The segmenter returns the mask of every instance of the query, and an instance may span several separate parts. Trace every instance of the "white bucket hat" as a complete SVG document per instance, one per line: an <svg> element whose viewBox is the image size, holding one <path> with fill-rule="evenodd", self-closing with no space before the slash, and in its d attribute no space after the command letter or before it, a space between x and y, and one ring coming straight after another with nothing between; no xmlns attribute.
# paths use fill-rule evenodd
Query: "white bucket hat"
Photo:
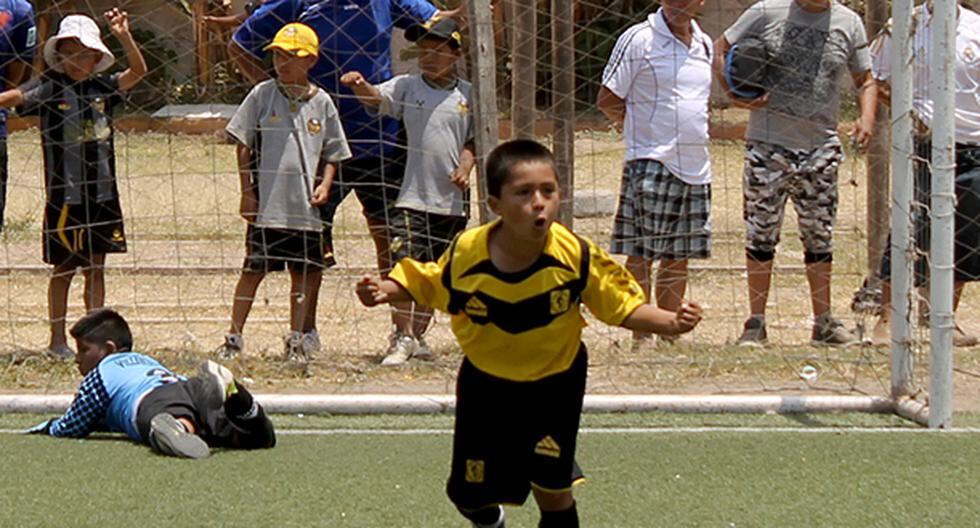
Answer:
<svg viewBox="0 0 980 528"><path fill-rule="evenodd" d="M95 73L100 73L111 67L115 63L115 58L101 39L99 27L92 18L84 15L77 14L65 17L60 23L58 33L46 41L43 52L46 63L55 71L63 73L64 70L57 52L57 43L64 39L77 39L84 47L100 52L102 57L95 67Z"/></svg>

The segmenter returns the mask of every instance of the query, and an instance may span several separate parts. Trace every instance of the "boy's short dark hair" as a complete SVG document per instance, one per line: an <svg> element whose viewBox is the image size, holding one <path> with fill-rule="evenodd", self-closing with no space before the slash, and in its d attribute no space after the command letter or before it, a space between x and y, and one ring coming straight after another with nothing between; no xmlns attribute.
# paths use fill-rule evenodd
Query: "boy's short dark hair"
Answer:
<svg viewBox="0 0 980 528"><path fill-rule="evenodd" d="M70 329L70 334L74 339L82 340L102 346L109 340L116 344L116 352L131 351L133 339L129 325L119 313L111 309L105 308L93 311L78 320Z"/></svg>
<svg viewBox="0 0 980 528"><path fill-rule="evenodd" d="M486 170L487 191L488 195L499 199L502 186L507 180L514 166L525 163L532 163L537 162L549 164L557 175L555 159L551 151L543 145L535 141L526 139L519 139L502 143L492 150L487 159Z"/></svg>

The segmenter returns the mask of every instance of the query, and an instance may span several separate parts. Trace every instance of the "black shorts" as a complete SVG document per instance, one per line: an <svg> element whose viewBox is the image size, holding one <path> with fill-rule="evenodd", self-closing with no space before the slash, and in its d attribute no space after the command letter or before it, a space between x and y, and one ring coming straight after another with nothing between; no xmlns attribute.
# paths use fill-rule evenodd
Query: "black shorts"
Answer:
<svg viewBox="0 0 980 528"><path fill-rule="evenodd" d="M127 246L121 210L118 199L116 198L99 204L91 200L81 204L46 204L43 232L43 259L45 263L61 266L66 265L90 266L94 255L126 252Z"/></svg>
<svg viewBox="0 0 980 528"><path fill-rule="evenodd" d="M393 263L397 262L404 258L409 257L422 262L435 261L444 253L458 233L465 229L468 219L463 216L443 215L401 208L395 208L391 216L390 226L391 238L390 248Z"/></svg>
<svg viewBox="0 0 980 528"><path fill-rule="evenodd" d="M260 272L280 271L288 268L292 270L303 271L310 268L321 269L325 268L322 238L322 233L318 231L311 231L257 227L249 224L246 238L247 252L243 266L247 271Z"/></svg>
<svg viewBox="0 0 980 528"><path fill-rule="evenodd" d="M956 145L955 192L956 197L954 227L954 280L958 282L980 281L980 146ZM916 286L923 286L928 282L931 233L930 207L932 174L928 162L931 156L931 143L927 141L917 141L915 146L917 155L914 167L913 229L910 235L914 237L919 256L914 263L914 277ZM886 279L890 277L891 265L891 236L882 257L880 276Z"/></svg>
<svg viewBox="0 0 980 528"><path fill-rule="evenodd" d="M253 424L254 430L249 430L237 425L230 420L223 405L213 406L207 394L204 381L195 377L186 380L178 381L157 387L147 394L140 403L137 413L136 424L143 442L147 442L152 418L160 413L168 413L177 418L186 418L194 424L198 434L210 447L244 448L268 447L275 444L275 434L271 423L266 417L259 423Z"/></svg>
<svg viewBox="0 0 980 528"><path fill-rule="evenodd" d="M321 216L324 221L325 230L331 230L336 210L344 199L353 191L362 206L362 213L367 219L387 222L390 211L397 199L404 177L406 156L404 149L396 149L392 156L383 158L365 158L341 162L330 189L327 203L321 207Z"/></svg>
<svg viewBox="0 0 980 528"><path fill-rule="evenodd" d="M575 464L575 450L587 374L587 353L583 344L571 367L565 371L533 382L517 382L496 377L481 371L464 358L458 377L452 467L447 486L448 497L462 510L475 510L496 504L523 504L532 486L548 491L566 491L583 476Z"/></svg>
<svg viewBox="0 0 980 528"><path fill-rule="evenodd" d="M7 136L0 137L0 232L4 226L6 200L8 180L8 161L7 138Z"/></svg>

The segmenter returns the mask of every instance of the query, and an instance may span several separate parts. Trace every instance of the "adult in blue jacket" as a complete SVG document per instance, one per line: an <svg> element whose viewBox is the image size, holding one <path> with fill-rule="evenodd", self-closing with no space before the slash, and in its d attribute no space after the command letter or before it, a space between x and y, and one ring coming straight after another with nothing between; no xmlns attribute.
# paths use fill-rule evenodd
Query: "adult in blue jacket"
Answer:
<svg viewBox="0 0 980 528"><path fill-rule="evenodd" d="M33 6L28 0L0 0L0 82L0 90L15 88L24 80L33 57L37 39ZM7 109L0 109L0 231L3 225L8 177L7 162Z"/></svg>

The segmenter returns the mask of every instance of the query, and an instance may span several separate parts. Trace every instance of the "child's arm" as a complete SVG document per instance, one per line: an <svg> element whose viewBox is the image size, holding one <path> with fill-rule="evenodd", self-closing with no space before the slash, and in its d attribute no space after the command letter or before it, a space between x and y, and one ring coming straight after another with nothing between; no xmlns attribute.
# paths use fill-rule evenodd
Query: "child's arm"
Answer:
<svg viewBox="0 0 980 528"><path fill-rule="evenodd" d="M401 285L394 281L389 279L381 279L368 275L364 275L361 280L357 283L356 292L360 301L364 306L371 307L384 303L405 302L409 302L413 301L412 296Z"/></svg>
<svg viewBox="0 0 980 528"><path fill-rule="evenodd" d="M255 186L252 180L251 168L252 164L252 156L251 149L238 142L236 150L241 189L240 213L243 219L251 223L254 219L258 209L258 201Z"/></svg>
<svg viewBox="0 0 980 528"><path fill-rule="evenodd" d="M20 106L24 101L23 93L19 88L15 88L0 92L0 107L9 108Z"/></svg>
<svg viewBox="0 0 980 528"><path fill-rule="evenodd" d="M358 99L363 105L371 107L376 107L380 105L382 100L380 90L376 87L367 81L361 73L356 71L351 71L342 75L339 82L352 90Z"/></svg>
<svg viewBox="0 0 980 528"><path fill-rule="evenodd" d="M71 405L63 416L42 423L29 429L24 433L33 434L41 434L59 437L82 438L87 436L99 427L106 415L110 403L109 398L101 377L93 370L83 381Z"/></svg>
<svg viewBox="0 0 980 528"><path fill-rule="evenodd" d="M635 310L622 322L621 326L627 329L663 335L677 335L691 331L700 321L702 317L702 309L696 302L684 302L676 313L647 304L642 305Z"/></svg>
<svg viewBox="0 0 980 528"><path fill-rule="evenodd" d="M116 8L114 8L104 13L112 33L119 40L123 47L129 67L118 76L118 84L121 91L127 92L142 80L147 72L147 66L140 50L130 32L127 13Z"/></svg>
<svg viewBox="0 0 980 528"><path fill-rule="evenodd" d="M459 165L455 171L451 174L450 179L453 184L457 186L460 190L464 191L468 188L469 182L469 176L475 164L476 159L475 152L475 146L473 142L467 142L460 153L460 158Z"/></svg>
<svg viewBox="0 0 980 528"><path fill-rule="evenodd" d="M244 23L247 19L248 15L247 13L240 13L235 15L217 16L204 16L203 21L207 26L212 26L216 29L220 29L228 27L237 27Z"/></svg>
<svg viewBox="0 0 980 528"><path fill-rule="evenodd" d="M329 191L337 171L337 162L325 162L321 176L321 181L314 189L310 200L310 204L315 207L321 206L326 204L329 196Z"/></svg>

